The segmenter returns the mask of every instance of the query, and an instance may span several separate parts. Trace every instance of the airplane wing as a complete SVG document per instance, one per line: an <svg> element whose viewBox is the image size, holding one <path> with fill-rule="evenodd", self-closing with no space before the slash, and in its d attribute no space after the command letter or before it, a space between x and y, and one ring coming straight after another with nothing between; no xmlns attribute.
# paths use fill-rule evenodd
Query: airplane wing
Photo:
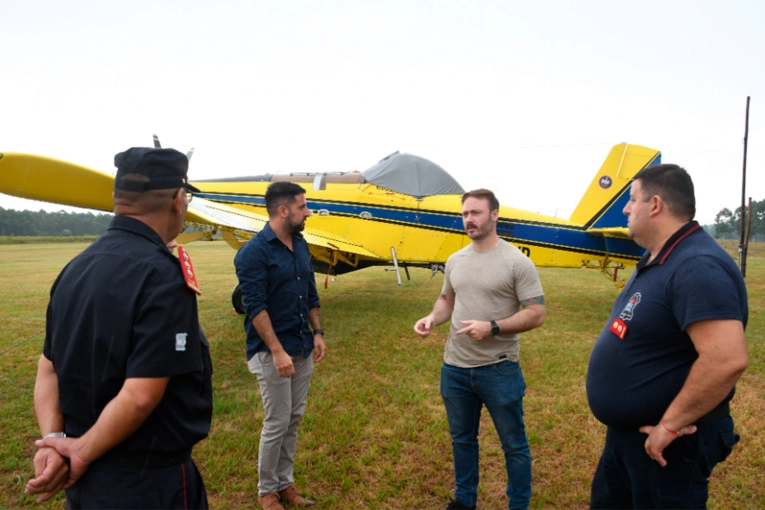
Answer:
<svg viewBox="0 0 765 510"><path fill-rule="evenodd" d="M0 154L0 192L17 197L111 212L113 208L112 194L114 182L114 176L79 165L43 156L6 152ZM237 249L242 243L233 236L245 238L252 237L264 227L269 218L262 215L196 197L189 205L186 222L198 227L219 229L228 243ZM338 251L374 259L380 258L357 242L325 231L307 228L303 233L306 240L314 248L313 253ZM202 237L205 233L189 233L181 236L178 242L186 242Z"/></svg>
<svg viewBox="0 0 765 510"><path fill-rule="evenodd" d="M195 197L189 206L185 222L201 226L213 226L223 231L232 232L238 236L247 238L251 237L264 228L268 221L268 217L242 209L233 207L201 198ZM302 233L308 244L318 247L324 248L330 251L338 251L356 254L370 258L380 258L362 247L362 245L349 239L322 230L307 228Z"/></svg>
<svg viewBox="0 0 765 510"><path fill-rule="evenodd" d="M112 212L113 208L112 194L114 179L111 175L78 165L42 156L7 152L0 154L0 192L17 197L48 202Z"/></svg>

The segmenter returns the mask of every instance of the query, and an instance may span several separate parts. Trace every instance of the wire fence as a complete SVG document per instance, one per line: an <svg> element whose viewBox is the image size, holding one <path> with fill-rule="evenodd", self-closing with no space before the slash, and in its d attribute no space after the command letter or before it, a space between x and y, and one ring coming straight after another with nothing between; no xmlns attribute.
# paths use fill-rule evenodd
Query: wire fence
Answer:
<svg viewBox="0 0 765 510"><path fill-rule="evenodd" d="M28 341L41 334L44 330L45 329L40 330L29 337L7 348L2 351L0 351L0 355L2 355L16 347L23 344Z"/></svg>

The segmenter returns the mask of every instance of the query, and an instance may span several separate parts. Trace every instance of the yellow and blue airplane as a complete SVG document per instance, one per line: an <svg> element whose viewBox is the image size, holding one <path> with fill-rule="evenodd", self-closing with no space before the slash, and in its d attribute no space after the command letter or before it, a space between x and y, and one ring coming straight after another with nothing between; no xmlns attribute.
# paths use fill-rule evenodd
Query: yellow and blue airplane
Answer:
<svg viewBox="0 0 765 510"><path fill-rule="evenodd" d="M193 182L201 191L189 206L186 222L194 230L180 235L179 244L210 236L217 231L236 250L268 222L264 199L266 189L271 182L285 180L300 183L306 190L307 203L313 214L307 221L305 233L317 271L329 274L340 274L375 265L441 269L449 255L471 242L464 232L461 214L461 196L465 190L441 167L423 158L409 154L394 153L364 172L313 173L213 179ZM635 174L643 168L660 163L660 151L636 145L620 144L613 147L568 221L501 205L499 213L498 235L515 245L538 266L597 268L618 282L617 269L637 263L643 250L627 237L626 218L622 213ZM19 197L112 212L113 175L47 157L7 152L0 154L0 192Z"/></svg>

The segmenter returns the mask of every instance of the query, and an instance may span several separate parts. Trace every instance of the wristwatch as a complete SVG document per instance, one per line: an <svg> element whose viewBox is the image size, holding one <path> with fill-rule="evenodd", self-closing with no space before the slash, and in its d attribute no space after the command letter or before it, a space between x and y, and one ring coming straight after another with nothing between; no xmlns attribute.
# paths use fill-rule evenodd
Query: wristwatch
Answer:
<svg viewBox="0 0 765 510"><path fill-rule="evenodd" d="M313 335L319 334L324 335L324 329L322 328L318 328L313 330Z"/></svg>
<svg viewBox="0 0 765 510"><path fill-rule="evenodd" d="M492 320L491 322L490 320L491 328L491 332L492 336L496 336L500 334L500 328L497 323L496 321Z"/></svg>
<svg viewBox="0 0 765 510"><path fill-rule="evenodd" d="M66 434L63 432L52 432L43 437L46 438L53 438L66 437Z"/></svg>

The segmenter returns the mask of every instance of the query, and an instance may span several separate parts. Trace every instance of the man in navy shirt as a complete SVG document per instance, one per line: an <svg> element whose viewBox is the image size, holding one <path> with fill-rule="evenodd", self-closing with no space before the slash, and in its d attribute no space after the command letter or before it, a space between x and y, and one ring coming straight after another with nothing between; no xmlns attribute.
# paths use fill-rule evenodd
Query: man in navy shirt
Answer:
<svg viewBox="0 0 765 510"><path fill-rule="evenodd" d="M598 338L591 355L586 384L589 403L594 416L608 426L605 446L592 483L591 508L705 508L708 496L708 479L714 466L725 459L739 438L734 432L729 407L737 381L749 362L744 331L748 316L747 296L743 278L729 255L693 219L695 212L694 186L688 173L678 165L660 165L644 169L636 176L624 214L628 215L628 234L647 251L615 303L609 319Z"/></svg>
<svg viewBox="0 0 765 510"><path fill-rule="evenodd" d="M308 245L300 232L304 229L305 221L311 214L306 202L305 189L295 183L277 182L268 187L265 200L270 222L238 252L234 261L246 313L247 355L249 370L258 377L265 414L261 436L258 462L259 482L259 503L264 510L278 510L283 508L280 501L301 507L313 506L314 502L302 497L294 486L293 470L299 423L305 412L306 400L314 364L324 358L326 350L319 315L319 300Z"/></svg>

